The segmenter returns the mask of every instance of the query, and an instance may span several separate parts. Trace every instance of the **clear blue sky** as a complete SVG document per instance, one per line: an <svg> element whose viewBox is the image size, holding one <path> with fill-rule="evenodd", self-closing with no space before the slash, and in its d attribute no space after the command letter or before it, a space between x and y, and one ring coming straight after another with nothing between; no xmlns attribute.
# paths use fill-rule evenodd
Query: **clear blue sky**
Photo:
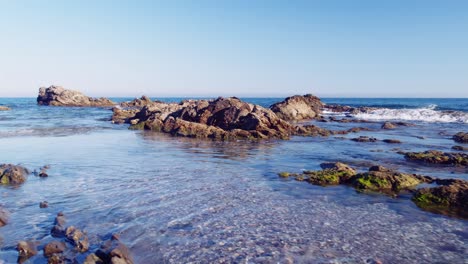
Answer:
<svg viewBox="0 0 468 264"><path fill-rule="evenodd" d="M54 84L81 91L94 96L207 96L226 95L249 96L278 96L311 93L321 96L372 97L468 97L468 1L395 0L367 1L353 0L295 1L255 0L129 1L73 1L69 0L47 1L0 0L0 96L36 96L38 87Z"/></svg>

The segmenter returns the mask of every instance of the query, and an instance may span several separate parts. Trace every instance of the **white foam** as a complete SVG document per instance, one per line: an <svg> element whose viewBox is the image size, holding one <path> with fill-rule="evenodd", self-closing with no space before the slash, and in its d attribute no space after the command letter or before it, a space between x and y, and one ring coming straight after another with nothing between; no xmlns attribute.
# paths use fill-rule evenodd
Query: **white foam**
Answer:
<svg viewBox="0 0 468 264"><path fill-rule="evenodd" d="M353 115L354 117L359 119L374 120L404 120L428 122L456 123L468 123L468 113L457 111L439 111L435 110L438 105L429 105L428 107L413 109L397 109L381 108L369 110L365 112Z"/></svg>

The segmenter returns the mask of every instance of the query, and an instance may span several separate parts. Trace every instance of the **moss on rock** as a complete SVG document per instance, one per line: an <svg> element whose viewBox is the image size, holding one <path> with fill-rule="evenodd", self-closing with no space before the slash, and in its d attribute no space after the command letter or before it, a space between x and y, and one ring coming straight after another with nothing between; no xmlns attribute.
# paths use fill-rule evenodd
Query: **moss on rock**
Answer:
<svg viewBox="0 0 468 264"><path fill-rule="evenodd" d="M461 166L468 166L468 154L462 153L449 153L433 150L423 152L409 152L405 153L405 159L412 161L417 161L425 163L437 164Z"/></svg>

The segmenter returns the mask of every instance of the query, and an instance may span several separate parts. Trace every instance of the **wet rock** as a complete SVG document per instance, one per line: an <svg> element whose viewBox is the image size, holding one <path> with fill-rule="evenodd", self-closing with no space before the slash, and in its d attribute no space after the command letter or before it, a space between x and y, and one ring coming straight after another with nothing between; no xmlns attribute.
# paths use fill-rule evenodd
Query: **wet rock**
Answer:
<svg viewBox="0 0 468 264"><path fill-rule="evenodd" d="M383 142L391 144L398 144L403 143L399 140L393 139L384 139Z"/></svg>
<svg viewBox="0 0 468 264"><path fill-rule="evenodd" d="M296 126L295 130L295 134L297 135L304 136L328 136L333 134L333 132L329 130L312 125L306 125L304 126Z"/></svg>
<svg viewBox="0 0 468 264"><path fill-rule="evenodd" d="M0 106L0 111L7 111L11 110L11 108L4 106Z"/></svg>
<svg viewBox="0 0 468 264"><path fill-rule="evenodd" d="M436 164L450 165L459 166L468 166L468 154L462 153L448 153L440 151L432 150L423 152L408 152L404 154L405 159L412 161L417 161L425 163Z"/></svg>
<svg viewBox="0 0 468 264"><path fill-rule="evenodd" d="M414 195L412 199L415 204L422 209L436 213L457 216L464 218L468 218L468 182L463 180L453 180L450 184L432 188L423 188L418 190Z"/></svg>
<svg viewBox="0 0 468 264"><path fill-rule="evenodd" d="M124 109L117 107L115 107L111 110L113 110L113 115L111 121L116 124L130 123L130 122L140 110L141 109Z"/></svg>
<svg viewBox="0 0 468 264"><path fill-rule="evenodd" d="M151 105L155 103L148 97L144 95L140 98L137 98L129 102L124 102L120 103L120 106L123 108L136 108L140 109L144 107L145 106Z"/></svg>
<svg viewBox="0 0 468 264"><path fill-rule="evenodd" d="M19 260L20 258L22 263L23 262L27 260L29 258L37 254L37 247L35 242L29 241L20 241L17 245L18 255L19 253Z"/></svg>
<svg viewBox="0 0 468 264"><path fill-rule="evenodd" d="M9 215L8 211L7 211L1 207L0 208L0 227L5 226L8 222Z"/></svg>
<svg viewBox="0 0 468 264"><path fill-rule="evenodd" d="M93 253L89 255L88 255L85 260L83 264L104 264L104 261L97 256L97 255Z"/></svg>
<svg viewBox="0 0 468 264"><path fill-rule="evenodd" d="M468 151L468 147L460 146L456 145L458 146L453 146L452 148L453 150L462 151Z"/></svg>
<svg viewBox="0 0 468 264"><path fill-rule="evenodd" d="M133 259L128 248L121 242L120 243L119 238L116 234L112 238L104 243L99 250L96 251L95 255L105 263L118 264L133 264Z"/></svg>
<svg viewBox="0 0 468 264"><path fill-rule="evenodd" d="M348 165L340 162L324 162L326 163L321 163L320 166L323 169L330 169L340 171L347 172L351 175L355 175L356 174L356 170Z"/></svg>
<svg viewBox="0 0 468 264"><path fill-rule="evenodd" d="M70 241L77 251L82 252L86 252L89 248L89 243L87 235L83 233L80 229L75 228L74 226L71 226L65 229L65 235L68 241Z"/></svg>
<svg viewBox="0 0 468 264"><path fill-rule="evenodd" d="M42 208L47 208L49 206L47 201L42 201L41 203L40 201L39 207Z"/></svg>
<svg viewBox="0 0 468 264"><path fill-rule="evenodd" d="M320 113L324 105L319 98L310 94L308 94L303 96L297 95L287 98L283 101L278 103L273 104L270 108L279 118L286 120L295 120L293 121L308 119L312 119L316 117Z"/></svg>
<svg viewBox="0 0 468 264"><path fill-rule="evenodd" d="M59 212L56 217L54 223L54 225L51 231L51 235L54 237L64 237L65 235L66 228L65 227L66 220L64 214L61 212Z"/></svg>
<svg viewBox="0 0 468 264"><path fill-rule="evenodd" d="M357 138L353 138L350 140L354 141L359 142L374 142L379 141L375 138L366 136L361 136Z"/></svg>
<svg viewBox="0 0 468 264"><path fill-rule="evenodd" d="M397 126L394 124L390 122L385 122L382 126L381 128L384 129L395 129Z"/></svg>
<svg viewBox="0 0 468 264"><path fill-rule="evenodd" d="M356 189L361 190L368 190L386 193L398 193L403 190L407 190L412 189L417 185L423 182L425 182L425 178L421 176L410 174L406 174L391 170L382 166L374 166L370 168L368 172L364 173L357 174L353 180L352 184Z"/></svg>
<svg viewBox="0 0 468 264"><path fill-rule="evenodd" d="M62 106L90 107L106 107L113 106L116 104L110 100L106 98L95 98L89 97L77 91L64 89L63 87L57 86L51 86L47 88L43 87L39 88L39 93L37 98L37 102L39 105Z"/></svg>
<svg viewBox="0 0 468 264"><path fill-rule="evenodd" d="M349 181L356 173L354 169L343 163L338 162L334 163L321 163L322 170L316 171L305 171L301 174L293 174L285 172L279 174L280 177L287 178L293 175L297 181L306 181L312 184L317 185L325 186L330 185L336 185L345 183Z"/></svg>
<svg viewBox="0 0 468 264"><path fill-rule="evenodd" d="M46 263L51 264L63 264L68 263L63 255L59 254L56 254L52 255L52 256L48 258L48 262Z"/></svg>
<svg viewBox="0 0 468 264"><path fill-rule="evenodd" d="M7 185L16 185L21 184L25 182L28 174L30 173L29 170L21 166L9 164L1 164L0 167L0 184Z"/></svg>
<svg viewBox="0 0 468 264"><path fill-rule="evenodd" d="M63 253L66 249L66 245L64 242L58 241L52 241L45 246L43 250L45 258L46 257L52 257L53 255L57 255Z"/></svg>
<svg viewBox="0 0 468 264"><path fill-rule="evenodd" d="M287 139L293 132L294 127L287 122L279 118L270 110L257 105L248 104L234 97L228 98L220 98L213 100L190 100L184 101L179 104L156 103L150 106L143 107L141 111L136 114L134 118L140 120L136 124L131 126L131 128L147 129L171 134L177 136L219 139L223 140L244 138L247 139L259 139L274 138Z"/></svg>
<svg viewBox="0 0 468 264"><path fill-rule="evenodd" d="M340 113L349 112L353 111L355 108L350 106L342 105L330 104L328 104L324 106L325 109L332 112L336 112Z"/></svg>
<svg viewBox="0 0 468 264"><path fill-rule="evenodd" d="M464 132L460 132L456 134L452 137L455 142L462 143L468 143L468 133Z"/></svg>

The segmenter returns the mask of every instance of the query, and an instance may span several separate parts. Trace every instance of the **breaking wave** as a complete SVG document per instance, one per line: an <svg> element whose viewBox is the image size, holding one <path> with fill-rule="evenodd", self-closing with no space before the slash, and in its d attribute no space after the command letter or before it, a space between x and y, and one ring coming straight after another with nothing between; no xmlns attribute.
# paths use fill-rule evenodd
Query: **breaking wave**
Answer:
<svg viewBox="0 0 468 264"><path fill-rule="evenodd" d="M468 113L459 111L440 111L436 110L437 106L433 104L426 107L413 109L393 109L387 108L365 109L365 110L351 115L356 118L360 119L373 120L406 120L428 122L456 123L468 123Z"/></svg>

